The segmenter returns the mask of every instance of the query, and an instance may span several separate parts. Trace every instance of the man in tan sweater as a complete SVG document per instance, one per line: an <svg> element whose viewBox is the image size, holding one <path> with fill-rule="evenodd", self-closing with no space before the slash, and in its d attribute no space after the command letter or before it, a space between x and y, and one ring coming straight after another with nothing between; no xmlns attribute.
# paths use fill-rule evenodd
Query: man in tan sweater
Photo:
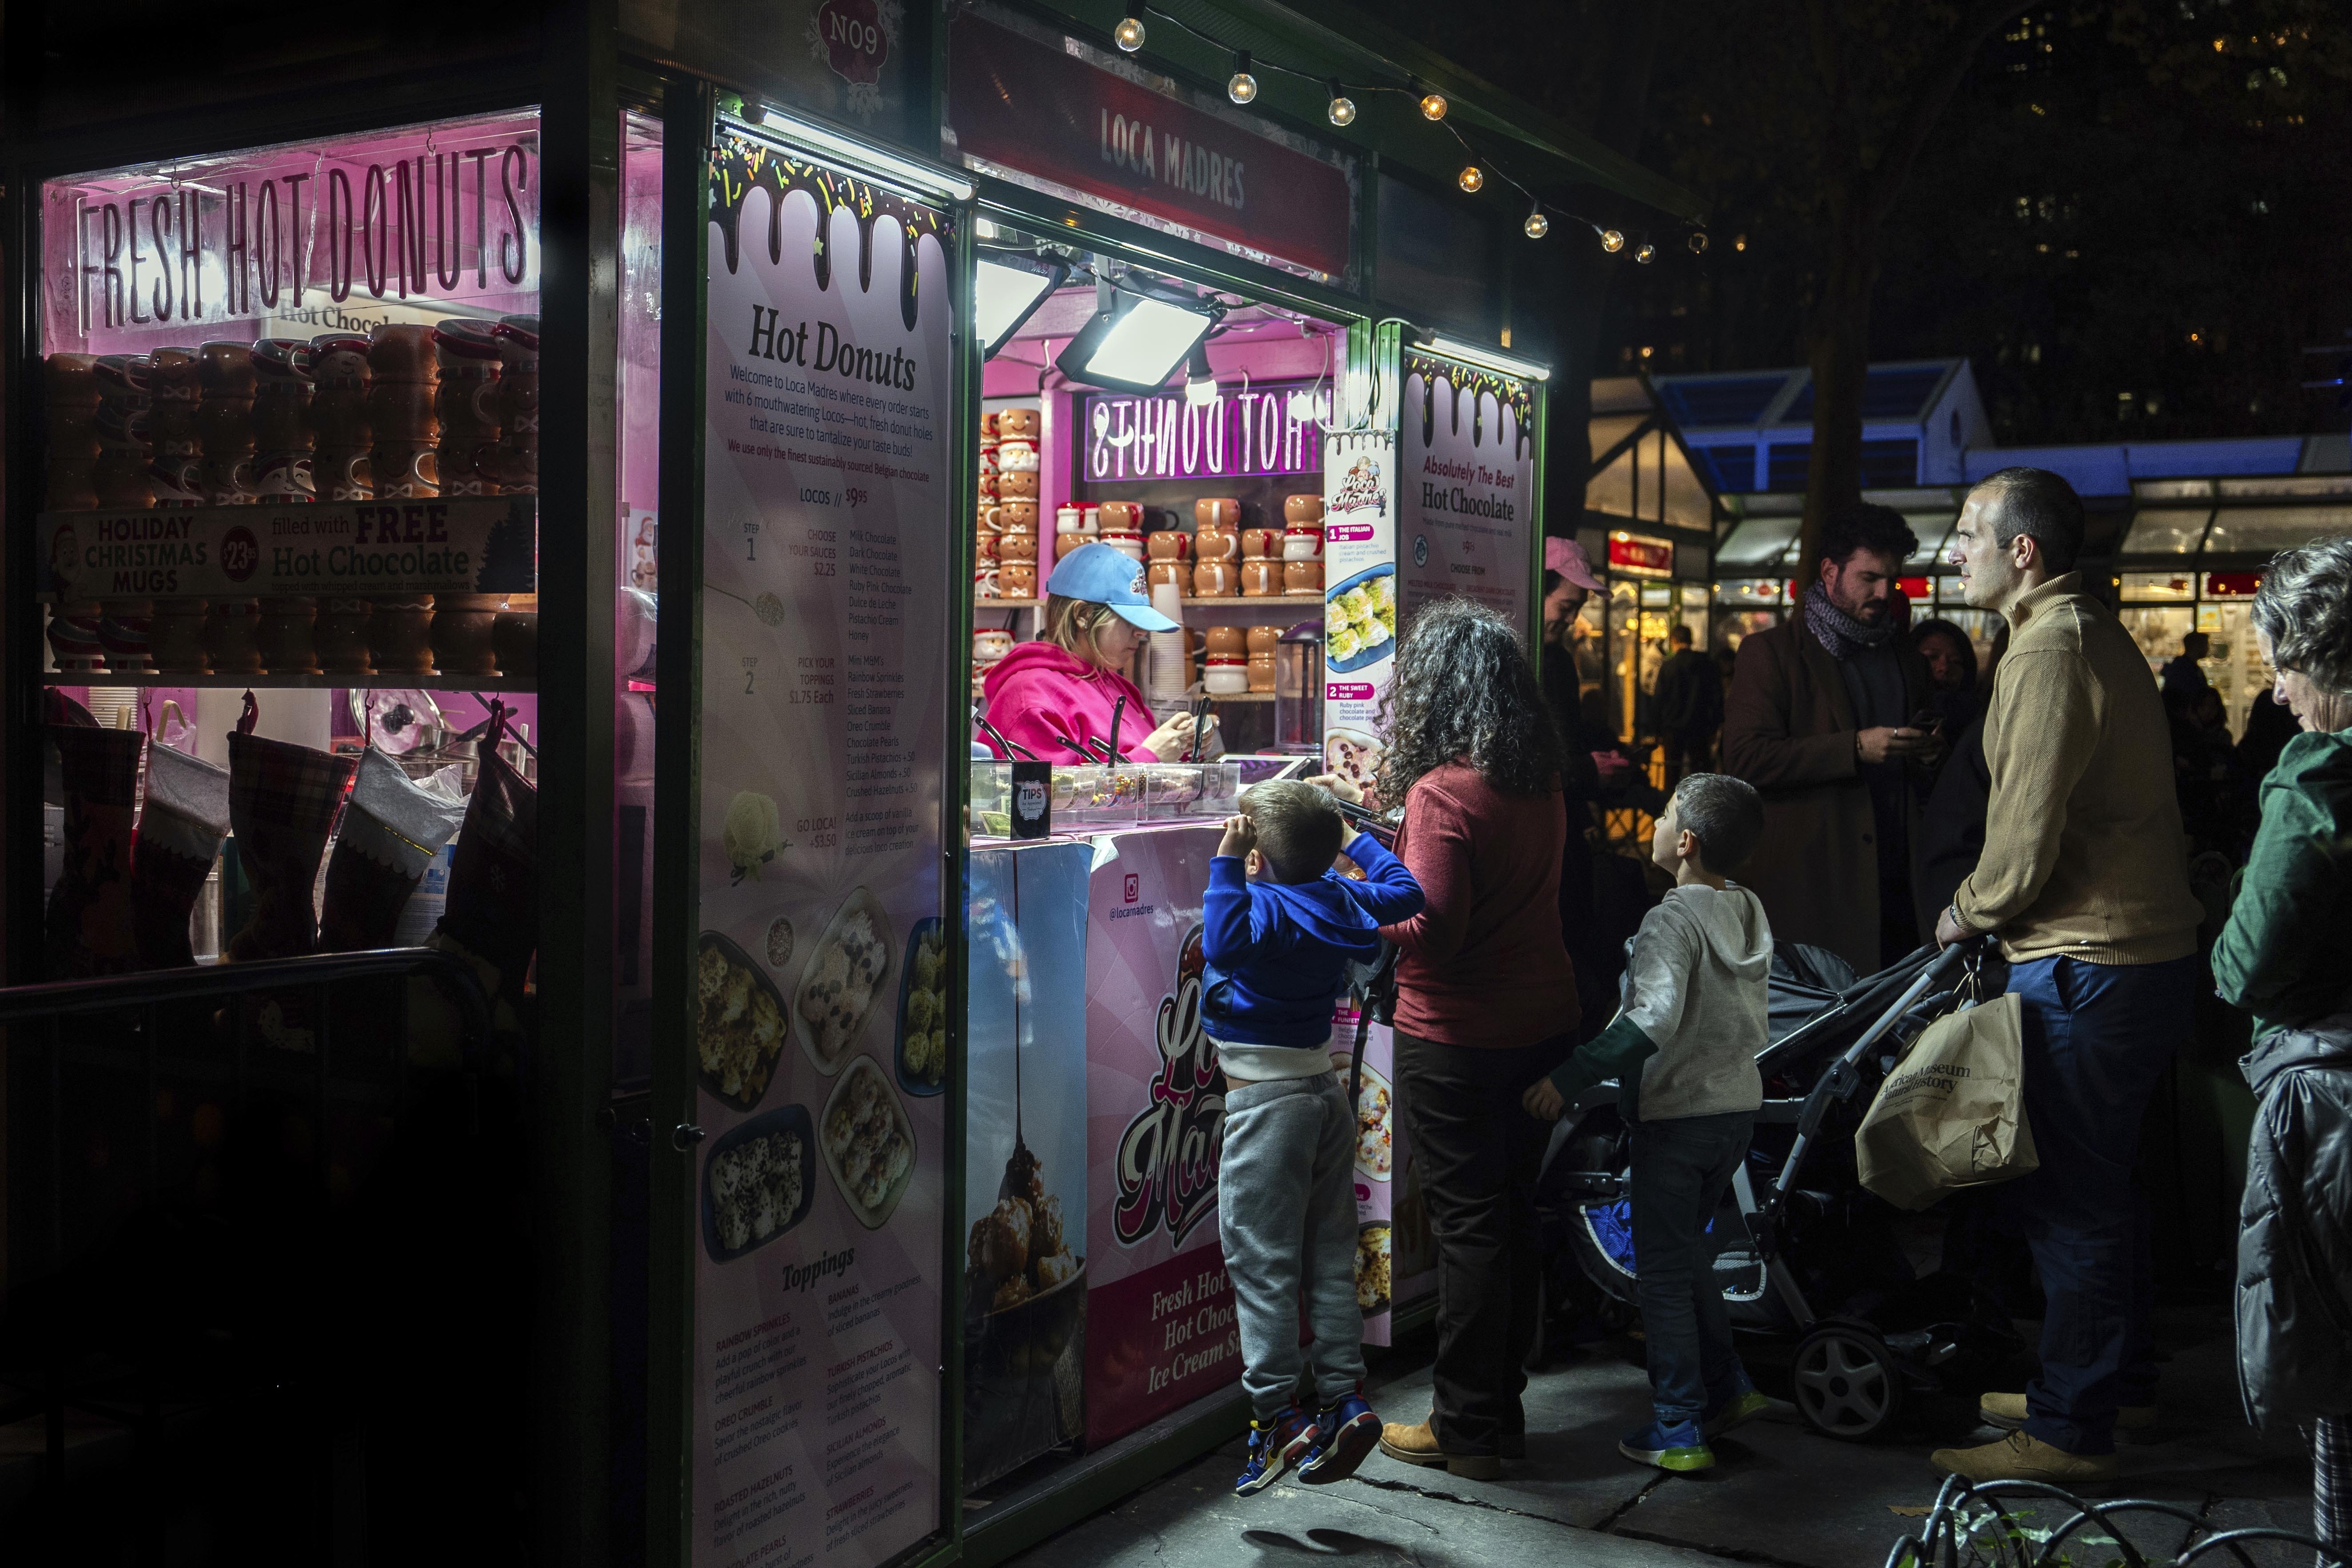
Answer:
<svg viewBox="0 0 2352 1568"><path fill-rule="evenodd" d="M2152 1420L2156 1369L2147 1321L2152 1296L2146 1202L2131 1182L2142 1117L2158 1079L2189 1032L2197 979L2198 903L2189 891L2166 716L2156 684L2131 637L2073 571L2083 536L2083 506L2063 478L2020 467L1994 473L1971 491L1957 526L1954 555L1970 606L2001 611L2012 632L1989 707L1983 738L1991 781L1984 849L1937 927L1939 942L1998 934L2023 1019L2025 1101L2040 1169L2001 1190L2009 1215L2028 1239L2047 1300L2039 1376L2024 1394L1986 1393L1979 1414L2011 1436L1976 1448L1937 1450L1934 1462L1969 1479L2023 1479L2074 1484L2114 1475L2113 1430Z"/></svg>

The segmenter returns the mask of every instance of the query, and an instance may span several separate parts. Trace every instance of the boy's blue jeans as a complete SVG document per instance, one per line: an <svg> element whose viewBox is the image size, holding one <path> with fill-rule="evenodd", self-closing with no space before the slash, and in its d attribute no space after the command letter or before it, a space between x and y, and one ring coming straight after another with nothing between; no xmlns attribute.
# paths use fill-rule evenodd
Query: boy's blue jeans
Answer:
<svg viewBox="0 0 2352 1568"><path fill-rule="evenodd" d="M1631 1123L1632 1215L1639 1300L1656 1419L1663 1425L1699 1421L1705 1414L1750 1386L1733 1348L1729 1310L1714 1278L1715 1240L1706 1232L1748 1148L1755 1112L1738 1111Z"/></svg>

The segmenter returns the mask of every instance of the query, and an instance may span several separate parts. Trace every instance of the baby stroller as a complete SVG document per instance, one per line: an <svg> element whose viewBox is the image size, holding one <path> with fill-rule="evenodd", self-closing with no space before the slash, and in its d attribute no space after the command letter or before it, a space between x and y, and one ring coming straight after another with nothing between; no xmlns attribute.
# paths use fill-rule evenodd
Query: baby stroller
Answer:
<svg viewBox="0 0 2352 1568"><path fill-rule="evenodd" d="M1834 953L1797 944L1779 944L1771 964L1769 1043L1758 1058L1765 1088L1749 1154L1710 1230L1718 1248L1713 1268L1738 1333L1790 1344L1793 1398L1807 1423L1831 1436L1861 1441L1886 1431L1914 1394L1977 1393L2020 1347L2010 1323L1978 1283L1953 1274L1916 1277L1895 1234L1895 1211L1859 1184L1852 1136L1888 1070L1930 1020L1953 1008L1958 981L1980 958L1980 942L1922 949L1877 974L1860 978ZM1604 1084L1577 1098L1556 1126L1538 1185L1550 1233L1589 1306L1625 1322L1636 1302L1636 1265L1631 1237L1628 1134L1616 1111L1617 1087Z"/></svg>

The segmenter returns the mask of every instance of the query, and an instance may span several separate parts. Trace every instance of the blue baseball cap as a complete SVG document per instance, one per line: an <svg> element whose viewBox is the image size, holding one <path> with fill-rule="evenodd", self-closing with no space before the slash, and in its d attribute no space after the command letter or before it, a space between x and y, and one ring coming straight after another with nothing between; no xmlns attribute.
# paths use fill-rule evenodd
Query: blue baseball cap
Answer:
<svg viewBox="0 0 2352 1568"><path fill-rule="evenodd" d="M1146 592L1146 568L1111 545L1095 542L1082 546L1061 560L1047 581L1048 594L1105 605L1134 626L1150 633L1178 630L1178 624L1152 608Z"/></svg>

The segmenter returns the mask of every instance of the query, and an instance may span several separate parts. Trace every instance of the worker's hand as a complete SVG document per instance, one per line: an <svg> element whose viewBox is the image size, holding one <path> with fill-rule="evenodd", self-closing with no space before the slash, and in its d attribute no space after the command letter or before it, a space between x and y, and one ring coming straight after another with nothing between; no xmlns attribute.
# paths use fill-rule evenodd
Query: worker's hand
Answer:
<svg viewBox="0 0 2352 1568"><path fill-rule="evenodd" d="M1308 777L1303 782L1324 788L1339 799L1350 805L1361 805L1364 794L1360 787L1352 782L1336 773L1328 773Z"/></svg>
<svg viewBox="0 0 2352 1568"><path fill-rule="evenodd" d="M1935 933L1938 949L1947 948L1975 934L1958 921L1954 908L1948 905L1939 917Z"/></svg>
<svg viewBox="0 0 2352 1568"><path fill-rule="evenodd" d="M1538 1079L1523 1092L1522 1106L1532 1117L1548 1121L1557 1121L1566 1110L1566 1100L1548 1076Z"/></svg>
<svg viewBox="0 0 2352 1568"><path fill-rule="evenodd" d="M1193 721L1191 712L1177 713L1145 737L1144 745L1162 761L1172 762L1181 760L1192 747ZM1204 730L1203 747L1207 746L1205 734L1215 731L1217 724L1215 715L1210 715Z"/></svg>
<svg viewBox="0 0 2352 1568"><path fill-rule="evenodd" d="M1216 853L1220 856L1245 857L1255 850L1257 841L1257 834L1253 821L1248 816L1238 814L1225 819L1223 834Z"/></svg>
<svg viewBox="0 0 2352 1568"><path fill-rule="evenodd" d="M1874 764L1892 761L1904 761L1930 756L1936 749L1937 742L1931 732L1915 729L1881 726L1859 731L1856 736L1857 755L1862 762Z"/></svg>

